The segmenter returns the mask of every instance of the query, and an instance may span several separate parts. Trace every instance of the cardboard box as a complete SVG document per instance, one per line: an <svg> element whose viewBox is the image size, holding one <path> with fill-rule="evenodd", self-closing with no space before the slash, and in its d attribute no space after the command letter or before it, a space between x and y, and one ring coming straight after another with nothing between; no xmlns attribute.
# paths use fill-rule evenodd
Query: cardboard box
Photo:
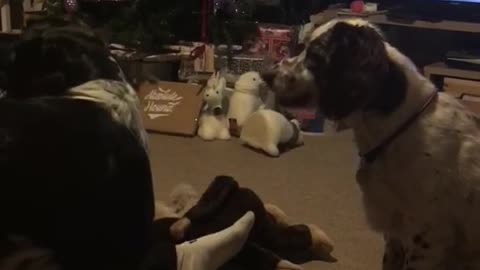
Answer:
<svg viewBox="0 0 480 270"><path fill-rule="evenodd" d="M200 114L203 103L202 86L195 84L190 84L174 82L161 81L156 83L143 83L140 87L139 94L142 110L142 114L145 127L148 131L188 136L193 136L196 134L198 118Z"/></svg>

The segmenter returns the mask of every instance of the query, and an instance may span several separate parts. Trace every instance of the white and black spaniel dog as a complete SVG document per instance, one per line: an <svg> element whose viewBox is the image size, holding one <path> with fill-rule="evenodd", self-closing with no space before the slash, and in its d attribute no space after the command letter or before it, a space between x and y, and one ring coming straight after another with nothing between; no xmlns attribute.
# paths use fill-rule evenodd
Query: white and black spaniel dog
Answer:
<svg viewBox="0 0 480 270"><path fill-rule="evenodd" d="M343 122L352 127L362 162L357 173L357 180L362 190L367 216L372 228L385 235L386 245L383 270L471 270L480 268L480 118L467 110L454 98L437 91L433 84L420 73L409 59L388 43L377 28L365 21L356 18L330 21L314 30L304 51L298 56L284 61L263 74L264 79L271 85L281 102L288 105L293 103L314 105L330 119Z"/></svg>
<svg viewBox="0 0 480 270"><path fill-rule="evenodd" d="M87 27L79 23L64 19L45 19L30 23L20 40L13 45L3 64L2 87L7 94L0 101L0 269L27 269L28 259L20 261L22 267L15 268L11 261L18 263L12 248L32 245L44 262L51 259L55 262L38 269L137 269L150 244L154 207L152 182L149 162L146 150L146 136L140 121L136 94L124 80L121 71L103 42Z"/></svg>

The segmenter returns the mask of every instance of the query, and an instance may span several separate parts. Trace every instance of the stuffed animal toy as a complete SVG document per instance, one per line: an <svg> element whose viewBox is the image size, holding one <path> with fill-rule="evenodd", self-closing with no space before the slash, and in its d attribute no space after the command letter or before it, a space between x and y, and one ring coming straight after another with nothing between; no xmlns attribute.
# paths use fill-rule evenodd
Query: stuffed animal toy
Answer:
<svg viewBox="0 0 480 270"><path fill-rule="evenodd" d="M253 113L245 122L241 131L240 139L246 144L256 149L262 150L271 156L275 157L279 156L280 152L279 147L284 150L290 148L303 144L303 137L301 133L299 122L294 119L289 121L286 117L276 111L264 109Z"/></svg>
<svg viewBox="0 0 480 270"><path fill-rule="evenodd" d="M247 242L241 251L228 264L225 269L264 270L289 269L293 270L302 269L297 265L314 260L320 260L332 262L336 261L331 255L333 248L333 243L323 231L314 225L291 225L283 211L274 205L265 205L262 201L251 189L241 188L233 178L228 176L218 176L210 185L194 206L186 212L182 218L168 217L159 219L155 221L157 233L175 243L192 240L202 236L219 231L229 226L245 213L251 210L255 215L255 222ZM186 205L185 200L181 204Z"/></svg>
<svg viewBox="0 0 480 270"><path fill-rule="evenodd" d="M244 122L251 114L264 106L264 104L260 96L260 92L263 85L265 85L263 80L258 72L248 72L241 75L235 84L234 91L230 100L230 105L227 116L230 126L230 131L232 135L239 136L239 132Z"/></svg>
<svg viewBox="0 0 480 270"><path fill-rule="evenodd" d="M219 73L215 73L208 81L204 94L204 100L206 105L199 121L198 135L203 139L208 141L216 139L227 140L231 138L228 128L228 123L225 116L227 109L228 101L224 93L226 86L226 82L225 78L221 77Z"/></svg>

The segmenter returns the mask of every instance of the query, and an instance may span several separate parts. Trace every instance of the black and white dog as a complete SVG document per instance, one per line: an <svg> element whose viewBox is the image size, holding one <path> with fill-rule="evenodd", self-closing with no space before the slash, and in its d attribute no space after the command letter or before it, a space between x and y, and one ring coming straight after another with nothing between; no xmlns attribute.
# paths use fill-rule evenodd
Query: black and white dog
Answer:
<svg viewBox="0 0 480 270"><path fill-rule="evenodd" d="M480 118L467 110L454 98L437 91L433 84L419 73L411 61L388 43L376 27L365 21L357 19L332 20L314 30L304 51L298 56L284 61L262 76L271 85L281 102L314 105L330 119L344 122L352 128L362 161L357 180L362 190L368 219L373 229L385 235L386 247L383 270L461 270L480 269Z"/></svg>
<svg viewBox="0 0 480 270"><path fill-rule="evenodd" d="M5 76L2 85L7 94L0 102L0 256L8 253L7 243L14 245L18 242L11 239L26 239L38 249L47 248L62 269L135 269L149 245L154 209L153 189L149 162L146 150L146 135L140 121L136 94L124 80L121 71L103 42L87 27L79 23L64 19L47 19L30 23L20 40L15 44L2 65ZM6 267L13 259L0 260L1 269L16 269Z"/></svg>

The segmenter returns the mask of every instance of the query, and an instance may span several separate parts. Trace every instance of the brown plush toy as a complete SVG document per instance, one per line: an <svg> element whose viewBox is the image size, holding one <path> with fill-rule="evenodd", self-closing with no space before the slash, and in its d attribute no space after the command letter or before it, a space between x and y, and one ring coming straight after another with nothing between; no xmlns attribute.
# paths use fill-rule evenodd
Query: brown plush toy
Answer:
<svg viewBox="0 0 480 270"><path fill-rule="evenodd" d="M320 260L330 262L337 261L331 255L333 248L333 243L324 232L315 225L306 224L291 225L285 213L274 205L265 205L262 201L252 190L239 187L238 183L230 176L217 176L195 205L191 208L180 218L163 218L156 221L158 235L167 235L172 242L179 243L195 239L227 228L249 211L253 211L255 215L255 223L248 240L243 249L229 264L232 268L249 270L302 269L297 264L302 264L314 260Z"/></svg>

